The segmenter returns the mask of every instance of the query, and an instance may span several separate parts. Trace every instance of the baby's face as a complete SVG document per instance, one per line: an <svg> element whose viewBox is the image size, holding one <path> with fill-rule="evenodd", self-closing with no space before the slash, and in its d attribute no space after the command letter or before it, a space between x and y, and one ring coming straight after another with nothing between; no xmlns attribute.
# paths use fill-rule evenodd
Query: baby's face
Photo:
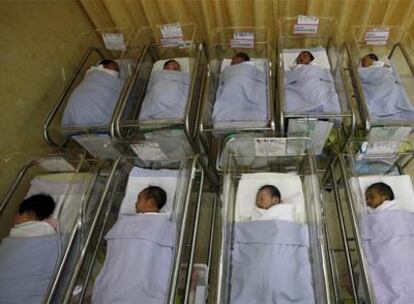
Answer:
<svg viewBox="0 0 414 304"><path fill-rule="evenodd" d="M164 68L165 70L180 71L180 66L178 62L172 61L168 63Z"/></svg>
<svg viewBox="0 0 414 304"><path fill-rule="evenodd" d="M371 66L374 62L374 60L372 59L367 55L365 56L361 59L361 66L363 67L367 67Z"/></svg>
<svg viewBox="0 0 414 304"><path fill-rule="evenodd" d="M370 190L369 189L366 193L366 199L368 206L372 207L370 208L375 208L382 204L386 199L387 201L387 197L378 193L378 191L374 189Z"/></svg>
<svg viewBox="0 0 414 304"><path fill-rule="evenodd" d="M280 201L278 197L272 196L271 197L271 193L268 190L264 189L259 191L258 192L256 196L256 206L259 208L264 209L268 209L274 205L278 204Z"/></svg>
<svg viewBox="0 0 414 304"><path fill-rule="evenodd" d="M30 221L38 220L33 212L26 211L21 214L19 213L16 214L13 220L13 224L16 225L24 223Z"/></svg>
<svg viewBox="0 0 414 304"><path fill-rule="evenodd" d="M104 68L112 70L117 71L119 72L120 68L119 70L119 66L116 62L112 62L108 64L106 64L105 63Z"/></svg>
<svg viewBox="0 0 414 304"><path fill-rule="evenodd" d="M142 193L141 192L138 196L135 206L136 208L136 212L139 213L154 212L154 205L151 199L146 198L146 196Z"/></svg>
<svg viewBox="0 0 414 304"><path fill-rule="evenodd" d="M296 60L296 63L299 64L307 64L311 63L312 59L309 53L305 52L303 52L299 54Z"/></svg>
<svg viewBox="0 0 414 304"><path fill-rule="evenodd" d="M244 62L243 58L240 58L242 57L235 55L237 56L233 56L232 58L231 65L234 65L239 64L243 62Z"/></svg>

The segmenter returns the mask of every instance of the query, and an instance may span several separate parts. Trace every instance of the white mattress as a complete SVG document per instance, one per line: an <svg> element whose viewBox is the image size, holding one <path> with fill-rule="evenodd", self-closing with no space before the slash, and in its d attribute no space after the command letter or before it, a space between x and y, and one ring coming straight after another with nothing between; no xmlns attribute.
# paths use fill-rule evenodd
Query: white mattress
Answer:
<svg viewBox="0 0 414 304"><path fill-rule="evenodd" d="M291 66L295 65L295 62L298 55L303 51L310 51L313 55L315 58L312 62L312 63L320 66L323 68L330 69L330 65L326 50L324 47L320 46L320 47L311 48L307 49L306 48L302 49L283 49L282 55L283 59L284 69L286 71L290 70Z"/></svg>
<svg viewBox="0 0 414 304"><path fill-rule="evenodd" d="M160 70L163 70L164 63L167 61L172 59L177 61L180 65L182 73L183 72L185 72L189 74L191 73L191 64L194 59L192 58L187 57L183 57L181 58L176 58L164 59L156 61L153 66L152 71L152 72Z"/></svg>
<svg viewBox="0 0 414 304"><path fill-rule="evenodd" d="M366 211L365 191L370 185L374 183L381 182L388 184L392 188L397 205L402 209L410 212L414 212L414 192L412 183L411 179L409 175L391 176L371 175L373 176L368 176L358 177L359 186L362 191L363 196L363 200L359 202L364 207L362 210ZM358 191L355 192L358 193Z"/></svg>
<svg viewBox="0 0 414 304"><path fill-rule="evenodd" d="M289 204L293 206L294 213L293 217L295 222L300 223L306 223L305 203L302 188L302 182L299 175L279 173L252 173L250 174L243 174L239 182L236 198L235 217L235 222L244 221L248 221L252 212L255 207L256 196L258 189L265 185L272 185L278 188L281 194L282 204Z"/></svg>
<svg viewBox="0 0 414 304"><path fill-rule="evenodd" d="M136 214L136 209L135 205L139 193L145 188L149 186L157 186L162 188L167 194L167 201L165 206L160 211L160 213L170 214L173 209L173 203L177 185L179 170L169 170L165 169L159 170L155 170L143 169L135 166L131 171L129 175L126 191L120 209L119 214Z"/></svg>

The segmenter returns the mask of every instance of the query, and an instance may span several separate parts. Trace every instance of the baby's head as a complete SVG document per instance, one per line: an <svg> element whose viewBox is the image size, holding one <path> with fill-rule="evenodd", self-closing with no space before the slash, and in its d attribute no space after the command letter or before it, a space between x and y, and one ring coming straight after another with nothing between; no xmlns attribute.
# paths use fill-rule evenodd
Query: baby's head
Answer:
<svg viewBox="0 0 414 304"><path fill-rule="evenodd" d="M280 203L281 199L281 195L279 190L274 186L270 185L263 185L258 191L256 197L256 206L259 208L264 209L268 209L273 206Z"/></svg>
<svg viewBox="0 0 414 304"><path fill-rule="evenodd" d="M296 64L310 64L314 59L314 58L313 54L309 51L303 51L297 56L296 60Z"/></svg>
<svg viewBox="0 0 414 304"><path fill-rule="evenodd" d="M164 63L163 69L165 70L180 71L181 69L180 65L176 60L172 59L170 59Z"/></svg>
<svg viewBox="0 0 414 304"><path fill-rule="evenodd" d="M165 191L161 188L156 186L149 186L141 191L138 196L135 206L136 206L136 212L139 213L155 212L159 212L166 203L167 195Z"/></svg>
<svg viewBox="0 0 414 304"><path fill-rule="evenodd" d="M232 57L231 65L234 65L242 63L250 60L249 56L245 53L244 52L240 52L238 53Z"/></svg>
<svg viewBox="0 0 414 304"><path fill-rule="evenodd" d="M394 194L390 186L382 182L378 182L373 184L368 187L365 194L366 194L366 199L368 206L375 209L376 208L381 205L384 201L389 200L394 200Z"/></svg>
<svg viewBox="0 0 414 304"><path fill-rule="evenodd" d="M42 221L48 218L53 212L55 208L55 203L53 199L50 195L42 194L38 194L29 197L22 201L20 205L14 221L15 224L19 224L30 221Z"/></svg>
<svg viewBox="0 0 414 304"><path fill-rule="evenodd" d="M108 59L104 59L99 62L98 65L102 65L105 69L108 69L113 70L119 72L120 70L118 63L113 60Z"/></svg>
<svg viewBox="0 0 414 304"><path fill-rule="evenodd" d="M377 55L373 53L372 53L365 55L361 60L361 66L363 67L367 67L372 66L375 61L379 61L379 59Z"/></svg>

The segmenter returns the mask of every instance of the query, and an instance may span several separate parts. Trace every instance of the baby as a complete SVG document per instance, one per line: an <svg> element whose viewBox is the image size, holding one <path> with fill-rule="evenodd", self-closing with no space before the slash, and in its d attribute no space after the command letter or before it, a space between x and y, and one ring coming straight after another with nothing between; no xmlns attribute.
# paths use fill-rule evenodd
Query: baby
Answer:
<svg viewBox="0 0 414 304"><path fill-rule="evenodd" d="M373 62L379 61L379 59L377 55L373 53L372 53L365 55L361 60L361 66L364 67L368 67L373 65L375 63Z"/></svg>
<svg viewBox="0 0 414 304"><path fill-rule="evenodd" d="M100 70L106 72L106 73L116 77L120 76L119 75L120 68L118 64L118 63L113 60L109 59L103 59L95 66L90 69L87 73L94 70Z"/></svg>
<svg viewBox="0 0 414 304"><path fill-rule="evenodd" d="M177 71L181 71L181 69L180 65L176 60L172 59L170 59L164 63L163 69L166 70Z"/></svg>
<svg viewBox="0 0 414 304"><path fill-rule="evenodd" d="M281 204L281 194L277 187L270 185L264 185L257 191L256 198L255 207L252 212L250 220L276 220L294 221L294 207L290 204Z"/></svg>
<svg viewBox="0 0 414 304"><path fill-rule="evenodd" d="M158 213L163 207L166 204L167 196L166 192L162 188L155 186L149 186L141 191L138 196L135 204L137 213Z"/></svg>
<svg viewBox="0 0 414 304"><path fill-rule="evenodd" d="M368 207L368 212L370 213L388 210L398 210L399 208L396 203L394 199L394 194L390 186L382 182L378 182L373 184L368 187L365 194Z"/></svg>
<svg viewBox="0 0 414 304"><path fill-rule="evenodd" d="M314 58L313 54L309 51L302 51L297 57L295 61L297 65L298 64L303 64L307 65L311 63L314 59Z"/></svg>
<svg viewBox="0 0 414 304"><path fill-rule="evenodd" d="M240 64L244 62L249 62L250 60L249 56L245 53L244 52L240 52L238 53L232 57L231 65L235 65Z"/></svg>
<svg viewBox="0 0 414 304"><path fill-rule="evenodd" d="M29 197L22 201L14 220L14 227L10 231L10 237L36 237L55 234L55 229L48 223L45 220L51 216L55 208L55 203L53 199L50 195L42 194L38 194Z"/></svg>

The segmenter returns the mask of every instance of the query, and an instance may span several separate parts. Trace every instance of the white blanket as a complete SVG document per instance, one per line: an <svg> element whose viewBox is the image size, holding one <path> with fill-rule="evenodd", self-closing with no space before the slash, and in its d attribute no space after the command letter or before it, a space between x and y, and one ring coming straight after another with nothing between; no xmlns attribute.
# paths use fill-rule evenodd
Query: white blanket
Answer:
<svg viewBox="0 0 414 304"><path fill-rule="evenodd" d="M302 65L302 64L286 72L284 77L285 87L285 112L298 112L302 113L306 112L317 113L336 113L340 112L340 108L338 96L336 92L334 81L329 69L325 69L317 65Z"/></svg>
<svg viewBox="0 0 414 304"><path fill-rule="evenodd" d="M145 98L140 112L139 119L145 120L152 119L180 119L184 116L187 103L189 90L191 81L190 76L188 73L178 71L160 70L152 73L148 84Z"/></svg>
<svg viewBox="0 0 414 304"><path fill-rule="evenodd" d="M411 103L406 93L404 88L394 70L388 67L374 66L373 67L363 68L359 68L359 74L363 91L368 107L369 112L374 120L382 120L386 119L391 120L414 120L414 107Z"/></svg>
<svg viewBox="0 0 414 304"><path fill-rule="evenodd" d="M75 88L70 96L63 114L62 123L62 127L75 126L93 126L104 125L110 122L114 110L123 86L123 82L121 79L100 70L94 70L86 74L79 86Z"/></svg>
<svg viewBox="0 0 414 304"><path fill-rule="evenodd" d="M43 236L54 235L56 232L54 228L49 224L45 222L41 221L27 221L29 222L22 223L14 226L10 231L9 236L12 237L16 238L33 237L39 237Z"/></svg>
<svg viewBox="0 0 414 304"><path fill-rule="evenodd" d="M212 117L214 122L233 121L265 121L267 118L267 107L266 74L260 71L254 66L247 64L237 64L226 68L220 75L220 81L216 96Z"/></svg>
<svg viewBox="0 0 414 304"><path fill-rule="evenodd" d="M174 256L175 232L175 226L166 215L155 214L157 215L122 215L106 236L108 245L105 263L95 282L92 300L93 303L126 303L164 304L168 295L172 263Z"/></svg>

